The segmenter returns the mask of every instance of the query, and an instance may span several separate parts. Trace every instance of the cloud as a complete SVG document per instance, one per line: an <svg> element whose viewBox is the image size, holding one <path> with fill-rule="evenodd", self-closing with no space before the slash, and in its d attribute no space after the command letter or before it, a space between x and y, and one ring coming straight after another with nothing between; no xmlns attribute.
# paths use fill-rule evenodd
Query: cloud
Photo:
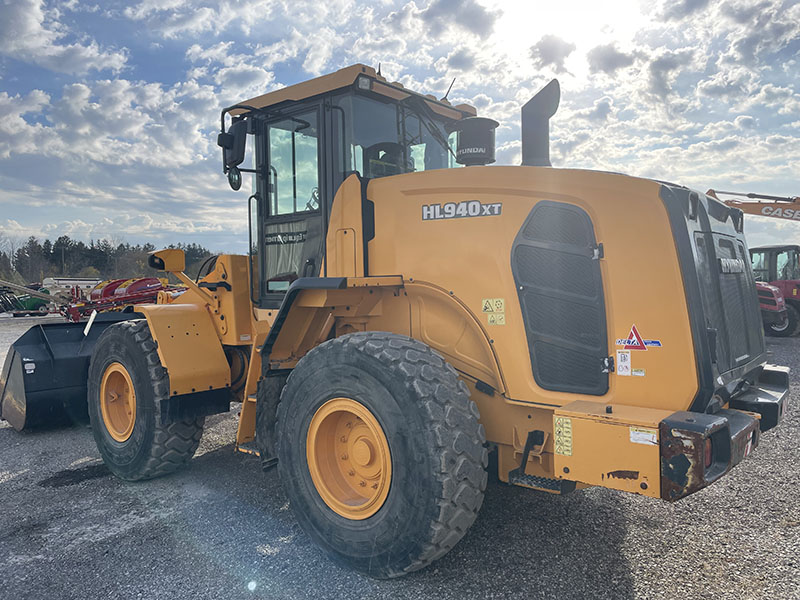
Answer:
<svg viewBox="0 0 800 600"><path fill-rule="evenodd" d="M726 70L721 70L714 74L710 77L701 81L697 85L697 89L700 94L714 98L720 98L729 99L739 97L749 92L755 78L754 74L749 70L741 67L737 67Z"/></svg>
<svg viewBox="0 0 800 600"><path fill-rule="evenodd" d="M474 67L476 58L474 52L467 48L461 48L454 51L449 55L447 56L446 63L448 68L460 71L466 71L470 70Z"/></svg>
<svg viewBox="0 0 800 600"><path fill-rule="evenodd" d="M762 86L760 90L743 103L743 107L753 108L757 107L762 108L777 109L777 113L783 115L795 115L800 113L800 93L795 92L793 88L786 86L779 86L769 83Z"/></svg>
<svg viewBox="0 0 800 600"><path fill-rule="evenodd" d="M791 2L787 3L774 0L770 2L762 2L755 6L741 3L727 3L722 6L721 13L729 17L737 26L727 34L727 40L730 46L722 60L726 63L751 67L763 64L776 55L786 50L791 54L795 54L800 41L800 4ZM794 48L794 53L789 49Z"/></svg>
<svg viewBox="0 0 800 600"><path fill-rule="evenodd" d="M429 26L431 35L438 35L450 27L454 26L483 38L488 37L491 33L495 22L498 16L496 12L489 11L474 0L432 0L428 6L419 13L421 20Z"/></svg>
<svg viewBox="0 0 800 600"><path fill-rule="evenodd" d="M565 59L576 49L575 44L567 42L560 38L551 34L546 34L530 48L530 55L536 67L541 68L551 67L556 73L566 71L564 64Z"/></svg>
<svg viewBox="0 0 800 600"><path fill-rule="evenodd" d="M709 0L667 0L661 13L662 18L669 20L682 20L706 8L709 4Z"/></svg>
<svg viewBox="0 0 800 600"><path fill-rule="evenodd" d="M610 97L606 96L595 101L593 106L591 108L585 109L576 113L577 116L587 119L588 121L598 123L607 121L613 110L613 101Z"/></svg>
<svg viewBox="0 0 800 600"><path fill-rule="evenodd" d="M652 59L648 68L648 91L654 99L660 102L666 102L672 91L672 84L676 76L676 72L690 64L694 56L694 52L690 49L682 49L680 50L662 50L659 55Z"/></svg>
<svg viewBox="0 0 800 600"><path fill-rule="evenodd" d="M70 33L64 25L45 16L42 0L15 0L0 4L0 53L28 63L32 63L53 71L77 75L82 75L92 71L110 70L114 72L120 71L126 64L128 54L126 50L108 50L101 48L93 39L85 42L62 43Z"/></svg>
<svg viewBox="0 0 800 600"><path fill-rule="evenodd" d="M597 46L591 49L587 54L590 70L592 73L601 72L612 75L618 70L630 66L634 63L636 56L632 53L626 53L617 49L614 43Z"/></svg>

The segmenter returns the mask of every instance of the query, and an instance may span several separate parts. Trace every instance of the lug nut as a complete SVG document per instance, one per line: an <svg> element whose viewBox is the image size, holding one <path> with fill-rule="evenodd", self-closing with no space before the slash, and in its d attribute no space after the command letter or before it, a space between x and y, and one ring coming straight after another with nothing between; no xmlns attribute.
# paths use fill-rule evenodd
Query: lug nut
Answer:
<svg viewBox="0 0 800 600"><path fill-rule="evenodd" d="M347 441L347 440L346 436L341 436L340 439L341 443L342 441L343 443Z"/></svg>
<svg viewBox="0 0 800 600"><path fill-rule="evenodd" d="M372 486L373 489L377 489L378 487L378 483L374 483Z"/></svg>
<svg viewBox="0 0 800 600"><path fill-rule="evenodd" d="M366 486L366 482L362 480L359 484L361 487L365 487Z"/></svg>
<svg viewBox="0 0 800 600"><path fill-rule="evenodd" d="M341 457L341 460L347 460L348 456L347 454L343 454Z"/></svg>
<svg viewBox="0 0 800 600"><path fill-rule="evenodd" d="M355 473L352 469L348 471L348 475L350 476L354 476Z"/></svg>

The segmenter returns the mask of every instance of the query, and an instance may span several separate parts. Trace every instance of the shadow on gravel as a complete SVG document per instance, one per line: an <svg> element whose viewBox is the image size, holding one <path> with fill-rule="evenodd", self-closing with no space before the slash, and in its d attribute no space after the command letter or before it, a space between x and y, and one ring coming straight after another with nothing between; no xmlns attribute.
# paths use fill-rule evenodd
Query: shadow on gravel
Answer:
<svg viewBox="0 0 800 600"><path fill-rule="evenodd" d="M351 598L634 598L632 571L622 552L626 531L626 519L617 493L595 489L557 496L490 481L479 518L462 541L449 554L426 569L395 580L376 581L343 569L326 557L299 528L287 504L276 469L262 473L256 458L231 456L233 449L228 445L193 459L190 479L215 495L223 495L232 514L222 515L216 502L207 507L211 518L226 522L229 557L241 565L252 562L255 549L260 554L258 564L247 576L259 584L253 597L266 597L279 590L279 597L338 598L345 588Z"/></svg>
<svg viewBox="0 0 800 600"><path fill-rule="evenodd" d="M57 488L69 486L77 484L87 480L110 476L111 473L105 464L100 463L74 469L67 469L60 471L49 477L38 482L39 487L52 488Z"/></svg>

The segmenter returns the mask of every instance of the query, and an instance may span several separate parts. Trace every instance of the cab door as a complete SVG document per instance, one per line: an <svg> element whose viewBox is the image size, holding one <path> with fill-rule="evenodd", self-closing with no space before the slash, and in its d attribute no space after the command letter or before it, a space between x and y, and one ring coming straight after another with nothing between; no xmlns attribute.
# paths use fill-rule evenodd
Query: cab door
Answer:
<svg viewBox="0 0 800 600"><path fill-rule="evenodd" d="M324 178L322 110L317 104L268 119L260 125L262 177L258 192L259 206L259 277L260 305L266 309L279 306L288 287L298 278L319 276L324 240L323 201L328 195Z"/></svg>

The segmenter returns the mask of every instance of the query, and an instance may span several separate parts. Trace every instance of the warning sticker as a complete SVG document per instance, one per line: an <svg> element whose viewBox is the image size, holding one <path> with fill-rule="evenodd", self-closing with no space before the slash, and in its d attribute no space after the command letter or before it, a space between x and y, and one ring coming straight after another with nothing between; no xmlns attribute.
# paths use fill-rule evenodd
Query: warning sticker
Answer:
<svg viewBox="0 0 800 600"><path fill-rule="evenodd" d="M503 298L489 298L482 300L482 312L487 313L505 313L505 302Z"/></svg>
<svg viewBox="0 0 800 600"><path fill-rule="evenodd" d="M627 350L646 350L650 347L662 347L662 344L660 340L652 339L644 339L640 334L635 324L631 328L630 332L627 338L621 338L616 340L616 345L622 347Z"/></svg>
<svg viewBox="0 0 800 600"><path fill-rule="evenodd" d="M505 315L501 313L489 313L487 319L489 325L506 325L505 319Z"/></svg>
<svg viewBox="0 0 800 600"><path fill-rule="evenodd" d="M629 428L630 442L647 445L657 445L658 441L657 430L647 428L631 427Z"/></svg>
<svg viewBox="0 0 800 600"><path fill-rule="evenodd" d="M554 422L554 448L556 454L567 456L572 456L572 426L571 419L567 417L555 417Z"/></svg>
<svg viewBox="0 0 800 600"><path fill-rule="evenodd" d="M623 376L630 376L632 371L631 364L631 351L618 351L616 352L617 358L616 371L618 375Z"/></svg>
<svg viewBox="0 0 800 600"><path fill-rule="evenodd" d="M644 369L639 368L637 369L632 369L631 373L633 377L634 376L644 377L646 374L646 370Z"/></svg>

